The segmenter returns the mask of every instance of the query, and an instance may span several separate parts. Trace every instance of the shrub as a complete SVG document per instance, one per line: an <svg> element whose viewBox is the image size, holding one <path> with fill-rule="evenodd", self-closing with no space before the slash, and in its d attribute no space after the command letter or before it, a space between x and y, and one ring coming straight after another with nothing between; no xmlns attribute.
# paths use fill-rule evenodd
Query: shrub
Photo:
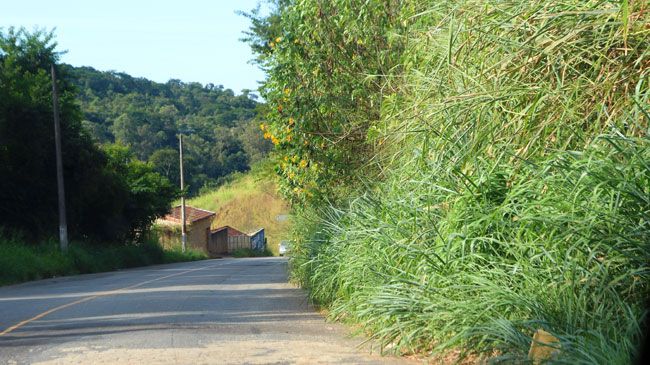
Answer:
<svg viewBox="0 0 650 365"><path fill-rule="evenodd" d="M238 248L240 249L236 249L232 252L232 256L237 258L250 257L264 257L273 256L273 253L267 248L262 249L264 250L256 250L248 248Z"/></svg>

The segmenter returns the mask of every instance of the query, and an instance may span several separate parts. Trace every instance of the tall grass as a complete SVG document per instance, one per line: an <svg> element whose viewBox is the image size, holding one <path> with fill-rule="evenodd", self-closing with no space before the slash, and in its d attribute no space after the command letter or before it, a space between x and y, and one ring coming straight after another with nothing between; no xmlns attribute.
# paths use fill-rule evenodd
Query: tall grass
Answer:
<svg viewBox="0 0 650 365"><path fill-rule="evenodd" d="M333 316L360 322L385 348L400 352L444 352L455 348L503 361L525 361L533 332L540 327L561 339L561 355L557 363L629 363L638 349L641 322L646 315L645 301L650 295L650 141L648 137L650 60L647 4L603 1L574 1L556 2L538 1L478 1L412 2L421 9L412 20L407 50L403 56L403 74L390 78L391 88L399 91L384 100L375 162L383 169L382 179L342 207L324 207L301 215L296 228L298 243L293 250L292 271L294 279L310 288L313 299L330 307Z"/></svg>
<svg viewBox="0 0 650 365"><path fill-rule="evenodd" d="M67 252L63 252L59 249L58 242L53 240L34 245L26 244L24 239L16 235L0 234L0 285L7 285L27 281L62 276L109 271L113 270L157 264L199 260L207 258L204 254L190 250L186 252L163 250L156 240L151 239L139 244L120 246L104 246L88 245L78 242L72 242Z"/></svg>

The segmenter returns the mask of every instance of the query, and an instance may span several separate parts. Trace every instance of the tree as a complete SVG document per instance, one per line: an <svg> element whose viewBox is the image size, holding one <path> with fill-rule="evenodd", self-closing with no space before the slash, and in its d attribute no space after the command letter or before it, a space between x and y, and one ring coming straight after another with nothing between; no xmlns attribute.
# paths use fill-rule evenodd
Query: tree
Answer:
<svg viewBox="0 0 650 365"><path fill-rule="evenodd" d="M137 160L126 146L114 145L106 145L103 149L108 157L108 163L107 168L127 191L126 203L121 206L116 217L124 220L114 220L121 223L111 228L117 231L114 235L118 235L126 240L137 239L139 234L147 231L155 219L162 216L168 212L171 201L178 196L178 190L171 184L167 178L155 172L154 167L150 164Z"/></svg>
<svg viewBox="0 0 650 365"><path fill-rule="evenodd" d="M249 158L251 165L267 157L273 148L273 144L269 140L264 139L259 126L264 123L255 119L246 122L240 123L237 133L236 133L242 143L244 151Z"/></svg>
<svg viewBox="0 0 650 365"><path fill-rule="evenodd" d="M336 0L328 1L307 0L298 2L278 0L270 14L262 16L257 10L245 15L251 19L252 24L245 38L257 56L256 62L269 74L260 89L267 103L265 122L261 127L267 139L273 142L280 158L277 167L282 192L295 203L305 203L313 198L322 201L337 201L347 189L354 189L368 173L379 176L378 171L373 171L373 127L377 128L380 118L380 108L383 98L390 93L386 80L398 72L401 51L405 46L406 38L402 36L410 11L402 2L393 0L353 1Z"/></svg>
<svg viewBox="0 0 650 365"><path fill-rule="evenodd" d="M175 195L175 191L167 180L158 174L147 164L135 161L124 147L100 150L82 125L82 114L75 100L75 86L69 81L67 69L57 64L58 59L53 33L43 31L29 32L10 28L6 33L0 31L0 177L0 222L7 228L20 231L35 238L55 235L58 221L52 113L50 66L54 63L59 72L60 111L64 173L68 211L68 223L72 237L116 243L128 242L147 229L155 217L164 214Z"/></svg>
<svg viewBox="0 0 650 365"><path fill-rule="evenodd" d="M149 158L149 162L155 171L165 177L176 186L180 185L179 153L178 150L169 148L164 148L155 151Z"/></svg>

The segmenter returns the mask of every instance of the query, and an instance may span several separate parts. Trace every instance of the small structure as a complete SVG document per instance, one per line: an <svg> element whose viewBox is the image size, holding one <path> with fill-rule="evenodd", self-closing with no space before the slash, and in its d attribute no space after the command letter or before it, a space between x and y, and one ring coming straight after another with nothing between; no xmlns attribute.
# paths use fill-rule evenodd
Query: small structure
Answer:
<svg viewBox="0 0 650 365"><path fill-rule="evenodd" d="M187 206L186 207L187 247L192 249L201 251L210 255L209 245L211 234L210 227L214 219L216 214L213 212L193 207ZM181 218L181 208L180 205L172 208L169 214L155 221L160 234L160 241L163 247L170 248L180 246L181 227L182 223Z"/></svg>
<svg viewBox="0 0 650 365"><path fill-rule="evenodd" d="M259 230L250 235L229 226L223 226L211 231L210 240L208 247L209 254L213 256L229 254L238 249L264 249L265 245L264 234L264 229Z"/></svg>

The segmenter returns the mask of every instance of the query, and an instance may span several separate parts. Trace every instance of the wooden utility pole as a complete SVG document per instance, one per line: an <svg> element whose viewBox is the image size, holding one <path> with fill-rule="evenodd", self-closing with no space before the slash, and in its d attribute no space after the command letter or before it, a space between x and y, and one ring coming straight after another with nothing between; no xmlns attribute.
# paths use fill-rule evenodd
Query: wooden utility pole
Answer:
<svg viewBox="0 0 650 365"><path fill-rule="evenodd" d="M187 239L186 230L186 215L185 202L184 183L183 160L183 135L181 132L179 135L179 145L180 167L180 177L181 199L181 210L182 230L182 234L181 238L182 242L182 252L186 252L186 243Z"/></svg>
<svg viewBox="0 0 650 365"><path fill-rule="evenodd" d="M59 116L58 97L58 92L55 68L53 63L51 66L52 87L53 97L53 111L55 135L56 164L57 172L58 201L59 215L59 229L60 247L62 251L66 251L68 247L68 238L66 212L65 199L64 179L63 174L62 149L61 144L61 132Z"/></svg>

